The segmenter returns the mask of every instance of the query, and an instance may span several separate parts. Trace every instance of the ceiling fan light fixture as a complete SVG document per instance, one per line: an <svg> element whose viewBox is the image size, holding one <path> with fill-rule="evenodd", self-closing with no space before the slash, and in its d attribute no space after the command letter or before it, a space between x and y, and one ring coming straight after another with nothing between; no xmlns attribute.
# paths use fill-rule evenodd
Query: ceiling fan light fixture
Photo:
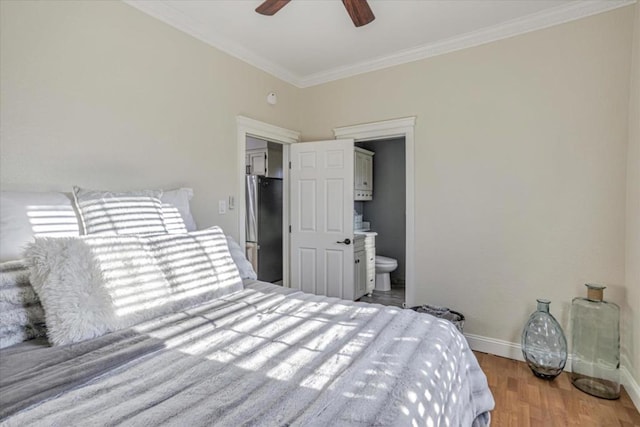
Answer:
<svg viewBox="0 0 640 427"><path fill-rule="evenodd" d="M255 11L260 14L268 16L272 16L276 13L287 4L291 0L266 0L256 8Z"/></svg>
<svg viewBox="0 0 640 427"><path fill-rule="evenodd" d="M343 3L352 21L356 27L363 26L373 21L375 17L371 9L366 0L342 0ZM285 6L291 0L266 0L255 9L257 13L268 16L272 16Z"/></svg>
<svg viewBox="0 0 640 427"><path fill-rule="evenodd" d="M373 21L375 17L371 9L366 0L342 0L345 7L355 26L358 27L366 25Z"/></svg>

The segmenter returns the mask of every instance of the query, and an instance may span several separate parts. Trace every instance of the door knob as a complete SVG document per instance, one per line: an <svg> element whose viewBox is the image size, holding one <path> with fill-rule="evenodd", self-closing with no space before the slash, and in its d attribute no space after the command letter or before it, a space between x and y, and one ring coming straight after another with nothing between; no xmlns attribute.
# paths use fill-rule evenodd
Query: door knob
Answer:
<svg viewBox="0 0 640 427"><path fill-rule="evenodd" d="M348 238L347 238L342 241L337 241L337 243L342 244L349 245L351 242L352 241Z"/></svg>

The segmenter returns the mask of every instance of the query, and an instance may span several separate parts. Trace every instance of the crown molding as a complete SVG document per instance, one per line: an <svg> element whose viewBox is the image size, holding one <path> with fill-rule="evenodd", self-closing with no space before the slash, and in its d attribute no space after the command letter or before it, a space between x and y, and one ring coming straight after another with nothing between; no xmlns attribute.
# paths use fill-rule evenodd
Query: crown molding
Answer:
<svg viewBox="0 0 640 427"><path fill-rule="evenodd" d="M636 0L583 0L564 5L468 33L445 40L421 46L378 58L310 75L303 78L298 84L302 88L309 87L361 74L436 56L504 39L576 20L636 3Z"/></svg>
<svg viewBox="0 0 640 427"><path fill-rule="evenodd" d="M221 37L215 33L210 25L193 19L163 1L127 0L121 0L126 4L171 26L242 61L295 86L300 87L301 78L288 70L230 40Z"/></svg>
<svg viewBox="0 0 640 427"><path fill-rule="evenodd" d="M162 1L121 0L125 3L174 27L226 53L251 65L299 88L305 88L345 78L460 50L569 22L636 3L636 0L581 0L495 25L438 42L428 44L370 60L305 76L300 76L245 48L232 41L222 38L215 34L211 27L193 19Z"/></svg>

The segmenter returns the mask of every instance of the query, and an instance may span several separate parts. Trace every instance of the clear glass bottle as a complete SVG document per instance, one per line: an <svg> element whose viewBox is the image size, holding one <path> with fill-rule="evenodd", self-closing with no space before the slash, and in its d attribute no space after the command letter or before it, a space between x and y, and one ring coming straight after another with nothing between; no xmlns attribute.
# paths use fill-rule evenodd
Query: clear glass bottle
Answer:
<svg viewBox="0 0 640 427"><path fill-rule="evenodd" d="M567 342L561 326L554 317L550 314L549 309L550 301L543 299L537 299L537 309L530 317L522 333L522 349L524 358L528 365L536 376L541 378L550 380L562 373L564 367L567 359Z"/></svg>
<svg viewBox="0 0 640 427"><path fill-rule="evenodd" d="M600 285L586 284L588 289L587 298L579 297L573 299L571 311L572 339L572 369L571 380L574 386L588 394L607 399L617 399L620 395L620 386L619 371L620 361L619 306L603 300L603 291L605 287Z"/></svg>

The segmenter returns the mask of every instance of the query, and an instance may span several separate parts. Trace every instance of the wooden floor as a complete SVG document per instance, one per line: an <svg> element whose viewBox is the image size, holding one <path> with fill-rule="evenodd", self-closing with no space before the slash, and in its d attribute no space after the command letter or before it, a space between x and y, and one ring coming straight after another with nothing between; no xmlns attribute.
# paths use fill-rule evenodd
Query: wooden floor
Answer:
<svg viewBox="0 0 640 427"><path fill-rule="evenodd" d="M564 373L550 382L534 376L525 363L479 352L474 352L486 375L497 405L492 414L492 427L515 426L519 427L532 426L576 426L587 427L594 426L601 427L618 426L623 427L640 426L640 415L624 389L619 400L607 400L594 397L582 392L571 385L568 374Z"/></svg>

